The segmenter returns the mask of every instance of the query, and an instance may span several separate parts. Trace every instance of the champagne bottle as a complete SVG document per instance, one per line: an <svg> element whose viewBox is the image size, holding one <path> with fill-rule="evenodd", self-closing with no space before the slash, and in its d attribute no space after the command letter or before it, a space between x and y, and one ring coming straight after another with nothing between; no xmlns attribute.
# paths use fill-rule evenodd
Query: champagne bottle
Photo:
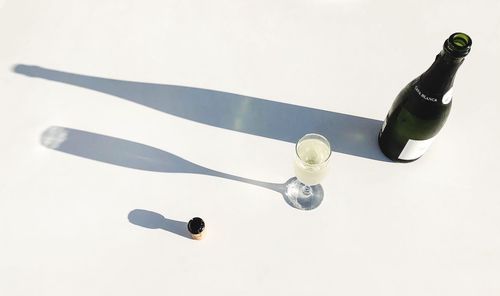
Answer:
<svg viewBox="0 0 500 296"><path fill-rule="evenodd" d="M472 40L466 33L454 33L444 42L443 49L436 57L434 62L429 69L408 84L398 95L389 111L378 137L379 145L383 153L392 160L400 162L409 162L420 158L427 150L435 137L443 126L449 114L452 103L454 77L464 58L470 51Z"/></svg>

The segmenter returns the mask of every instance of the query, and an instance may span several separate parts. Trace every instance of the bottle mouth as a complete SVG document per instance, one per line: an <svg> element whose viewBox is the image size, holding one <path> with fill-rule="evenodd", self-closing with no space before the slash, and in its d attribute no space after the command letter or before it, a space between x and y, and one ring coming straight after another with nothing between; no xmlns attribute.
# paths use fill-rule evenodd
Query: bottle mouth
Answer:
<svg viewBox="0 0 500 296"><path fill-rule="evenodd" d="M445 51L453 56L458 58L465 57L470 51L472 43L472 39L465 33L458 32L451 35L445 42L444 47Z"/></svg>

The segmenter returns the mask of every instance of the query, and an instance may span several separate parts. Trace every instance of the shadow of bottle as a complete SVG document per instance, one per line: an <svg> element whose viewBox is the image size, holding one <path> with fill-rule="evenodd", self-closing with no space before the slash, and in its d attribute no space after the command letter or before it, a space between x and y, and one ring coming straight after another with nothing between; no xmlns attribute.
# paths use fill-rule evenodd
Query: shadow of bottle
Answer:
<svg viewBox="0 0 500 296"><path fill-rule="evenodd" d="M187 222L185 222L169 219L160 214L155 212L142 209L134 209L128 214L128 218L129 222L135 225L151 229L162 229L169 232L173 233L186 238L192 238L187 229Z"/></svg>
<svg viewBox="0 0 500 296"><path fill-rule="evenodd" d="M13 67L13 72L32 77L36 77L93 90L104 93L185 119L212 126L273 139L294 143L306 133L318 133L323 135L332 142L335 152L381 161L391 161L379 150L377 136L383 121L340 113L240 95L224 92L190 87L129 81L104 78L66 72L35 66L19 64Z"/></svg>
<svg viewBox="0 0 500 296"><path fill-rule="evenodd" d="M42 145L48 148L77 156L123 167L141 170L165 173L173 173L202 174L242 182L249 184L266 188L279 193L287 200L285 197L286 184L270 183L245 178L209 169L186 160L169 152L146 145L131 141L76 129L56 126L51 126L42 133L40 140Z"/></svg>

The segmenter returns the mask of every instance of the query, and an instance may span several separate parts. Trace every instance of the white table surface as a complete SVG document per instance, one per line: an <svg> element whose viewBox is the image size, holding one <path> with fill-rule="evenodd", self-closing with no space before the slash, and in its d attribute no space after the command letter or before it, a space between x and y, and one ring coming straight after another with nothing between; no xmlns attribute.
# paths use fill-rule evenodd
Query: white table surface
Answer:
<svg viewBox="0 0 500 296"><path fill-rule="evenodd" d="M500 295L500 204L499 173L500 129L499 104L500 1L370 1L366 0L240 1L38 1L0 0L0 295L487 295ZM473 48L455 79L455 98L450 118L428 153L415 163L404 164L389 163L378 150L376 134L398 90L429 66L447 37L458 30L472 35ZM278 186L292 176L293 142L306 132L322 132L334 145L331 171L323 183L326 195L321 207L309 212L295 210L284 201ZM200 242L186 238L185 223L195 215L205 218L208 236Z"/></svg>

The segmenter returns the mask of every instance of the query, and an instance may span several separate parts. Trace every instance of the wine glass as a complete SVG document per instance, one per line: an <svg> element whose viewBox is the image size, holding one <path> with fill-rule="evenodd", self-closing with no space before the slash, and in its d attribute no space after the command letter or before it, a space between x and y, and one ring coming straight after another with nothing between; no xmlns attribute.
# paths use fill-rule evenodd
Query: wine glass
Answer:
<svg viewBox="0 0 500 296"><path fill-rule="evenodd" d="M303 210L311 210L319 206L323 199L324 194L322 186L319 184L326 175L331 154L331 149L329 141L322 135L312 133L304 135L297 143L295 147L296 156L294 166L295 176L286 182L285 199L292 207Z"/></svg>

